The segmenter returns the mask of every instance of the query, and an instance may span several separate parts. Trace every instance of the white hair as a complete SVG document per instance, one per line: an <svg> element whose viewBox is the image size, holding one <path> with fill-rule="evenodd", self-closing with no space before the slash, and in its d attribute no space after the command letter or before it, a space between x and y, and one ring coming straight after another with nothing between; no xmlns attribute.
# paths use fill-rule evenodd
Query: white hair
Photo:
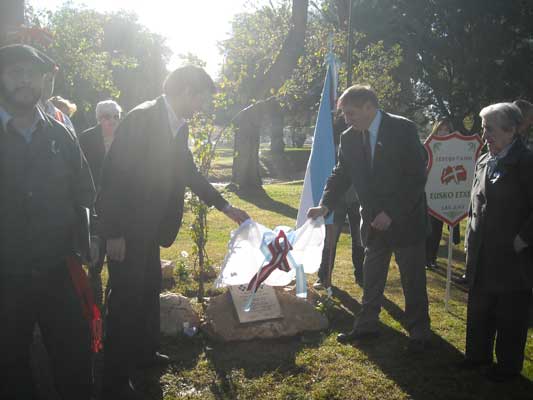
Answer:
<svg viewBox="0 0 533 400"><path fill-rule="evenodd" d="M496 122L500 128L506 131L510 131L519 127L522 122L523 118L520 108L515 104L508 102L503 102L490 105L484 108L480 111L479 116L483 119L494 117Z"/></svg>
<svg viewBox="0 0 533 400"><path fill-rule="evenodd" d="M122 113L122 109L118 103L112 100L106 100L98 103L97 103L95 110L97 122L98 120L99 122L102 116L103 115L107 114L111 115L117 113Z"/></svg>

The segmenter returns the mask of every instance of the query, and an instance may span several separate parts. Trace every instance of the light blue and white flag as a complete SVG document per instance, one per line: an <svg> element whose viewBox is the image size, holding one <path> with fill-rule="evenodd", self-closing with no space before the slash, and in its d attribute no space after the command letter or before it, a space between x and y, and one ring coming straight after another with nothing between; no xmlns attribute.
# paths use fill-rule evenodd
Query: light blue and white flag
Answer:
<svg viewBox="0 0 533 400"><path fill-rule="evenodd" d="M333 118L332 113L335 108L335 104L337 97L337 70L334 56L331 50L327 58L327 69L314 133L314 137L311 152L306 171L297 219L297 229L305 223L307 210L311 207L317 206L322 196L325 184L335 165L335 147L333 137ZM330 225L333 221L333 213L331 213L325 222Z"/></svg>

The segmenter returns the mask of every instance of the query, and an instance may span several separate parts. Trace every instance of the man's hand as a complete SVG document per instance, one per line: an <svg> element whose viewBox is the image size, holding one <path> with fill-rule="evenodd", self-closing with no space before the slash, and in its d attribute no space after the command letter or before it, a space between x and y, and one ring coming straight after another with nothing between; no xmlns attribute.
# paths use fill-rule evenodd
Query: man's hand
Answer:
<svg viewBox="0 0 533 400"><path fill-rule="evenodd" d="M518 235L514 238L513 246L516 253L519 253L527 247L528 247L528 244Z"/></svg>
<svg viewBox="0 0 533 400"><path fill-rule="evenodd" d="M382 210L375 218L371 224L371 227L379 231L384 231L388 230L392 222L391 218L383 211Z"/></svg>
<svg viewBox="0 0 533 400"><path fill-rule="evenodd" d="M106 243L107 247L107 257L111 260L121 262L124 260L126 253L126 246L125 239L122 237L117 238L107 239Z"/></svg>
<svg viewBox="0 0 533 400"><path fill-rule="evenodd" d="M245 221L251 217L243 210L234 207L230 205L228 205L222 212L231 219L239 225L243 223Z"/></svg>
<svg viewBox="0 0 533 400"><path fill-rule="evenodd" d="M329 210L328 207L327 207L323 205L319 205L321 206L309 208L307 212L307 218L315 219L319 217L323 217L328 214Z"/></svg>

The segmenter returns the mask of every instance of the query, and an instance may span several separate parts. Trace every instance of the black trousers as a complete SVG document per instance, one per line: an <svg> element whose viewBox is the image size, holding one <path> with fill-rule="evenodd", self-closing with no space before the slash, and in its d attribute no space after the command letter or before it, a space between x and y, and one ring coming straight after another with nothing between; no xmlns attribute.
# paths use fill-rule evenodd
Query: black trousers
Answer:
<svg viewBox="0 0 533 400"><path fill-rule="evenodd" d="M105 349L104 354L104 386L110 386L124 384L132 374L137 366L151 357L159 350L160 340L160 309L159 296L161 288L160 247L155 241L147 242L126 240L126 255L123 262L108 260L108 266L110 278L109 292L107 301Z"/></svg>
<svg viewBox="0 0 533 400"><path fill-rule="evenodd" d="M65 262L43 273L34 273L30 276L2 276L0 286L0 346L2 347L0 361L0 399L5 400L13 399L21 400L38 398L32 380L29 349L32 342L35 323L39 324L44 344L49 355L56 390L62 399L89 399L91 386L91 360L89 324L83 316L80 302L74 288Z"/></svg>
<svg viewBox="0 0 533 400"><path fill-rule="evenodd" d="M426 240L426 264L435 263L437 256L442 235L443 223L442 221L430 215L429 214L429 219L431 227L431 231ZM452 239L454 244L460 244L460 228L458 224L453 228Z"/></svg>
<svg viewBox="0 0 533 400"><path fill-rule="evenodd" d="M354 269L354 274L356 281L363 282L363 271L364 249L361 242L360 223L361 219L359 207L359 203L354 203L348 207L340 207L334 211L334 230L326 230L325 244L323 250L321 264L318 272L318 276L323 283L326 280L328 264L331 256L331 269L333 269L336 253L336 247L343 225L347 214L350 227L352 250L352 261ZM333 243L333 246L328 246L328 243ZM334 234L333 238L329 235Z"/></svg>
<svg viewBox="0 0 533 400"><path fill-rule="evenodd" d="M517 374L521 371L524 358L524 351L527 338L528 324L528 313L532 295L531 290L507 292L488 292L474 286L469 292L467 315L466 358L473 361L490 363L493 359L494 343L495 347L498 367L503 373Z"/></svg>

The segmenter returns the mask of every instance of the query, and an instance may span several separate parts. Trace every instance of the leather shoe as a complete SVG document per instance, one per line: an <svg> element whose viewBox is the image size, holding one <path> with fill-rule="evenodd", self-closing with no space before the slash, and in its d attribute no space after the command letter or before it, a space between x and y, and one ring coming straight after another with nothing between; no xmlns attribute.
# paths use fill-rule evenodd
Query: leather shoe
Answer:
<svg viewBox="0 0 533 400"><path fill-rule="evenodd" d="M139 368L164 367L168 366L172 361L169 356L158 352L156 352L149 358L144 360L139 363Z"/></svg>
<svg viewBox="0 0 533 400"><path fill-rule="evenodd" d="M337 337L337 341L340 343L345 343L358 340L370 340L378 338L381 334L377 331L368 332L364 332L353 330L347 333L340 333Z"/></svg>
<svg viewBox="0 0 533 400"><path fill-rule="evenodd" d="M143 400L144 396L139 393L135 388L130 379L122 384L115 385L103 388L102 393L101 400Z"/></svg>

